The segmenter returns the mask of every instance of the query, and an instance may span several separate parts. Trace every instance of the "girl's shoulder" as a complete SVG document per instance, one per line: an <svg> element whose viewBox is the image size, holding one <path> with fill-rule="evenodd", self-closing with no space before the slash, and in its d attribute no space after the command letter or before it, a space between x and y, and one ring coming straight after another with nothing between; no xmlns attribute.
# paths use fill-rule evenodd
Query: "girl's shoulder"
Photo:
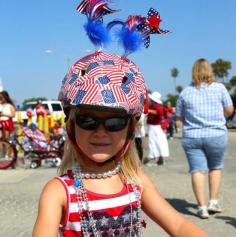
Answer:
<svg viewBox="0 0 236 237"><path fill-rule="evenodd" d="M46 189L46 191L51 192L58 192L58 194L65 194L65 187L68 186L72 186L73 184L73 177L70 173L69 170L68 172L60 176L56 176L47 182L45 186L44 185L43 193Z"/></svg>
<svg viewBox="0 0 236 237"><path fill-rule="evenodd" d="M63 178L61 176L57 176L48 181L44 187L43 191L52 191L61 192L63 190L63 186L62 182Z"/></svg>
<svg viewBox="0 0 236 237"><path fill-rule="evenodd" d="M66 193L64 188L62 184L57 178L54 178L52 179L46 183L41 194L40 201L44 206L46 205L50 205L53 203L57 203L58 206L63 206L66 200Z"/></svg>

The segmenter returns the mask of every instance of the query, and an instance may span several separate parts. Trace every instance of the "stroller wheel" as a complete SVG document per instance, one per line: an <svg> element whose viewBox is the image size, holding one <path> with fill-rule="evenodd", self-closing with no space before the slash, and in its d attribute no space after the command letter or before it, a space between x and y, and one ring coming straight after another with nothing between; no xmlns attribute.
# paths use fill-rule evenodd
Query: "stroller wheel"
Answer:
<svg viewBox="0 0 236 237"><path fill-rule="evenodd" d="M32 161L30 165L30 168L34 169L38 167L38 163L36 161Z"/></svg>
<svg viewBox="0 0 236 237"><path fill-rule="evenodd" d="M59 157L55 157L57 158L53 159L53 161L56 167L59 167L61 164L61 158Z"/></svg>

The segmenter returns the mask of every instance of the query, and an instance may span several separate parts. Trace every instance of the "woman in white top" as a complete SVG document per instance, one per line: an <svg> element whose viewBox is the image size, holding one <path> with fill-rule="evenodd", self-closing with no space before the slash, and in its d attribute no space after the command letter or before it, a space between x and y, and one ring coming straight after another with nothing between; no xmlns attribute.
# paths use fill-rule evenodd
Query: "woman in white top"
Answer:
<svg viewBox="0 0 236 237"><path fill-rule="evenodd" d="M3 139L8 139L10 135L14 130L13 117L15 116L15 112L16 112L15 106L7 91L3 91L1 92L0 93L0 126L1 132L0 137Z"/></svg>

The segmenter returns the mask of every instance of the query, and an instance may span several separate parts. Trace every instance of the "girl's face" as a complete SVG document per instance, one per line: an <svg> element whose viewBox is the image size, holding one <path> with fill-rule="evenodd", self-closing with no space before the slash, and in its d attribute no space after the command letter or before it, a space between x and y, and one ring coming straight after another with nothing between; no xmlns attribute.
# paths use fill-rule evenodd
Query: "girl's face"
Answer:
<svg viewBox="0 0 236 237"><path fill-rule="evenodd" d="M88 130L80 127L89 123L91 126L91 122L96 121L102 121L102 119L111 118L123 118L126 116L111 112L99 111L88 110L84 110L74 114L74 120L77 120L75 128L76 142L85 155L95 162L100 163L104 162L115 156L123 147L126 141L129 124L129 120L125 127L118 131L109 131L105 129L103 124L100 123L97 127L95 126L92 130ZM78 125L78 123L82 123L82 125ZM114 120L111 122L114 123Z"/></svg>

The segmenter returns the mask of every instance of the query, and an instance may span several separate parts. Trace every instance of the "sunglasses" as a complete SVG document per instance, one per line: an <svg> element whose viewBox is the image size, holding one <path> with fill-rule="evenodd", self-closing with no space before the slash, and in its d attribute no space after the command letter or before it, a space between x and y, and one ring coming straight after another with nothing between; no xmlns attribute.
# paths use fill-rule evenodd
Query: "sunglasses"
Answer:
<svg viewBox="0 0 236 237"><path fill-rule="evenodd" d="M77 126L83 129L92 131L95 130L102 124L105 129L110 132L116 132L122 130L126 127L128 123L130 118L128 116L124 117L114 117L100 118L84 115L76 115L75 113L75 121Z"/></svg>

